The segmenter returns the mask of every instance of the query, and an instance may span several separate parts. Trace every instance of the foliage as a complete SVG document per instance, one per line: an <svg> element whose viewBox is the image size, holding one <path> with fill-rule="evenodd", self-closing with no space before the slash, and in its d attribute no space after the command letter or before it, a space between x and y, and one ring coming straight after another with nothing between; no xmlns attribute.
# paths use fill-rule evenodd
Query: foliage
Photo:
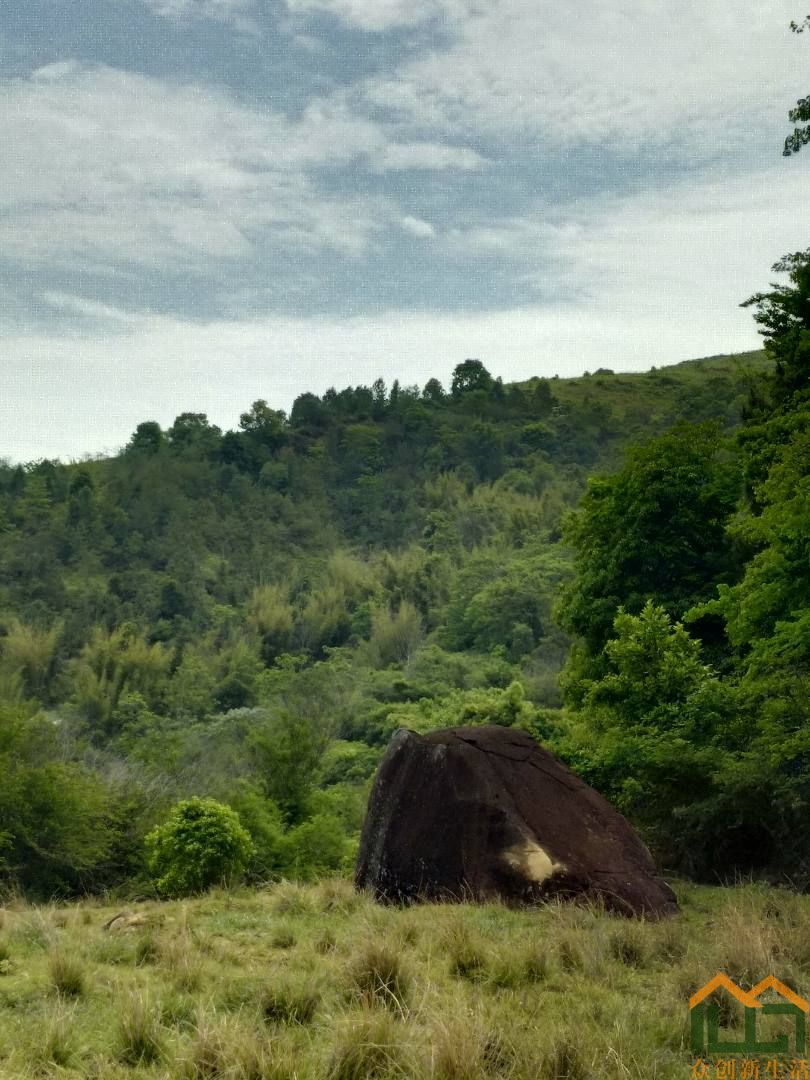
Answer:
<svg viewBox="0 0 810 1080"><path fill-rule="evenodd" d="M563 752L578 772L641 827L665 867L704 875L722 868L716 862L729 825L710 809L720 778L731 762L733 750L745 745L746 730L741 726L736 695L701 659L700 646L679 623L673 623L664 608L648 601L637 617L621 611L614 620L614 636L606 645L606 672L583 687L582 715L562 745Z"/></svg>
<svg viewBox="0 0 810 1080"><path fill-rule="evenodd" d="M79 764L63 760L57 728L53 722L23 706L0 703L0 774L4 778L0 790L0 881L15 883L36 893L46 894L75 891L102 864L113 842L108 794L97 776Z"/></svg>
<svg viewBox="0 0 810 1080"><path fill-rule="evenodd" d="M419 702L394 709L389 715L388 722L393 732L398 725L419 732L423 732L450 727L489 724L520 727L539 735L543 728L543 714L527 698L520 682L514 682L504 689L482 689L466 691L457 690L442 698L423 698Z"/></svg>
<svg viewBox="0 0 810 1080"><path fill-rule="evenodd" d="M111 890L142 892L147 875L144 839L178 803L194 797L213 799L237 811L254 847L245 871L253 882L330 873L351 864L371 777L395 724L518 723L553 741L564 729L557 679L570 642L552 616L560 587L571 578L571 551L561 539L561 521L582 495L589 473L616 467L629 443L665 434L680 417L716 422L718 433L736 428L755 377L773 361L760 355L712 358L642 374L608 374L505 385L475 359L458 364L446 391L435 378L423 388L381 382L300 396L287 417L261 399L245 410L235 431L222 432L202 414L182 413L168 429L146 420L121 455L67 464L50 461L0 466L0 700L15 718L2 809L4 879L40 895ZM778 440L768 421L740 455L764 462ZM703 640L725 616L712 613L697 623ZM720 489L726 451L719 451L709 471ZM711 583L678 601L708 600ZM722 507L737 498L731 469ZM762 543L732 538L731 547Z"/></svg>
<svg viewBox="0 0 810 1080"><path fill-rule="evenodd" d="M788 118L792 123L804 125L795 127L793 132L786 137L783 152L784 156L789 156L798 152L804 146L810 143L810 96L798 100L796 107L789 111ZM790 27L793 32L799 34L810 28L810 16L807 16L801 23L791 22Z"/></svg>
<svg viewBox="0 0 810 1080"><path fill-rule="evenodd" d="M619 606L636 615L650 597L676 619L711 594L716 586L734 576L734 560L726 528L738 500L738 468L725 452L716 425L680 423L669 433L642 446L629 448L623 469L612 475L591 478L579 511L568 518L565 534L575 550L576 578L564 594L559 610L563 626L579 641L569 669L567 684L572 701L581 701L581 681L602 668L602 653Z"/></svg>
<svg viewBox="0 0 810 1080"><path fill-rule="evenodd" d="M810 249L785 255L772 268L775 272L787 274L791 284L785 285L774 283L770 292L756 293L743 303L744 307L755 306L754 318L761 328L760 332L765 339L765 349L775 362L772 384L773 396L779 405L789 404L792 395L807 389L810 376Z"/></svg>
<svg viewBox="0 0 810 1080"><path fill-rule="evenodd" d="M165 822L146 835L149 868L155 877L158 890L166 896L188 895L200 892L214 884L225 883L239 878L255 851L250 836L241 824L238 814L231 808L211 799L193 798L176 804Z"/></svg>

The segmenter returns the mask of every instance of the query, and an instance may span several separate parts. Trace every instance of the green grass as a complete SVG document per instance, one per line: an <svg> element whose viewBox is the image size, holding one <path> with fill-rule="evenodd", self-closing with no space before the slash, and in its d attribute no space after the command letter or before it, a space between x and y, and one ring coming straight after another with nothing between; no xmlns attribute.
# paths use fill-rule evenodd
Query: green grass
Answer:
<svg viewBox="0 0 810 1080"><path fill-rule="evenodd" d="M587 907L553 904L516 911L499 905L428 905L406 909L380 907L339 880L306 887L282 885L259 891L217 892L186 902L136 904L145 921L127 930L104 930L115 909L91 902L79 907L13 905L1 911L3 966L0 976L0 1076L161 1080L356 1080L411 1077L415 1080L621 1080L682 1080L690 1074L687 997L720 969L745 985L773 973L806 995L810 989L810 898L754 885L726 889L678 885L682 914L664 923L624 920Z"/></svg>

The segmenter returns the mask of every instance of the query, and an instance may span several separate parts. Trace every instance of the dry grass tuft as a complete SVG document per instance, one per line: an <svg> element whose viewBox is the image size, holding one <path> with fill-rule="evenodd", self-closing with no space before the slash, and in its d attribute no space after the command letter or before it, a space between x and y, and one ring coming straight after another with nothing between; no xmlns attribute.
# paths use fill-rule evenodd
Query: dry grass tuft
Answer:
<svg viewBox="0 0 810 1080"><path fill-rule="evenodd" d="M558 939L557 948L557 956L560 968L564 972L569 974L583 970L585 966L585 959L582 946L575 936L571 934L566 934Z"/></svg>
<svg viewBox="0 0 810 1080"><path fill-rule="evenodd" d="M585 1064L580 1048L581 1039L576 1038L566 1034L560 1034L543 1057L541 1066L538 1076L538 1080L588 1080L590 1074Z"/></svg>
<svg viewBox="0 0 810 1080"><path fill-rule="evenodd" d="M449 969L451 974L457 977L473 981L483 980L488 974L490 959L485 945L480 938L472 932L464 922L458 921L452 924L445 936L444 946L449 959Z"/></svg>
<svg viewBox="0 0 810 1080"><path fill-rule="evenodd" d="M139 966L158 963L162 954L162 944L156 933L152 930L146 930L137 937L134 947L134 963Z"/></svg>
<svg viewBox="0 0 810 1080"><path fill-rule="evenodd" d="M646 925L624 922L610 933L609 940L609 953L616 960L629 967L642 968L649 963L650 950Z"/></svg>
<svg viewBox="0 0 810 1080"><path fill-rule="evenodd" d="M270 1042L254 1030L232 1017L220 1017L213 1015L204 1018L199 1024L190 1047L180 1066L180 1076L185 1080L271 1080L279 1075L275 1065Z"/></svg>
<svg viewBox="0 0 810 1080"><path fill-rule="evenodd" d="M39 1036L32 1048L30 1059L37 1071L55 1066L61 1069L66 1069L72 1066L77 1055L75 1036L75 1019L73 1010L68 1011L59 1005L45 1020L39 1030Z"/></svg>
<svg viewBox="0 0 810 1080"><path fill-rule="evenodd" d="M292 926L288 923L283 923L275 927L270 936L270 943L274 948L281 949L289 949L294 947L297 942L297 936Z"/></svg>
<svg viewBox="0 0 810 1080"><path fill-rule="evenodd" d="M322 955L326 955L334 952L337 948L337 939L335 933L330 928L325 928L316 939L314 943L314 947L316 952Z"/></svg>
<svg viewBox="0 0 810 1080"><path fill-rule="evenodd" d="M51 987L61 996L71 998L78 998L84 995L86 988L86 975L84 966L78 958L60 950L52 952L49 958L49 977Z"/></svg>
<svg viewBox="0 0 810 1080"><path fill-rule="evenodd" d="M136 992L123 1002L119 1017L116 1043L119 1060L130 1066L149 1065L160 1061L164 1054L164 1030L160 1023L159 1013L146 994Z"/></svg>
<svg viewBox="0 0 810 1080"><path fill-rule="evenodd" d="M305 915L312 915L316 909L316 901L311 888L294 883L285 881L276 886L271 892L271 910L278 915L299 917Z"/></svg>
<svg viewBox="0 0 810 1080"><path fill-rule="evenodd" d="M320 882L316 887L314 897L318 910L328 914L334 913L343 915L347 915L357 910L362 902L361 897L350 882L341 879L327 878Z"/></svg>
<svg viewBox="0 0 810 1080"><path fill-rule="evenodd" d="M186 994L177 991L169 990L159 1000L157 1010L159 1021L162 1026L184 1030L192 1029L196 1026L197 1006L194 998Z"/></svg>
<svg viewBox="0 0 810 1080"><path fill-rule="evenodd" d="M319 991L306 986L301 983L288 982L275 986L265 988L260 997L259 1006L262 1015L267 1022L278 1024L309 1024L313 1019L321 1000L321 995Z"/></svg>
<svg viewBox="0 0 810 1080"><path fill-rule="evenodd" d="M413 1054L407 1038L402 1035L401 1028L388 1014L379 1014L367 1017L346 1027L340 1034L334 1047L327 1074L328 1080L390 1080L418 1075L412 1070Z"/></svg>
<svg viewBox="0 0 810 1080"><path fill-rule="evenodd" d="M349 970L349 982L352 995L359 998L368 1006L377 1005L403 1013L407 1008L411 990L411 978L404 965L398 952L383 942L371 941L360 949Z"/></svg>

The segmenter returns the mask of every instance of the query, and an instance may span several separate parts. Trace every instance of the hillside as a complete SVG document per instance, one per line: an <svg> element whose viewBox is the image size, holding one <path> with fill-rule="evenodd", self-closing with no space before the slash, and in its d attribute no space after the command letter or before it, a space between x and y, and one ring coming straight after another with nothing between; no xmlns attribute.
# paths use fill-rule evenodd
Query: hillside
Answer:
<svg viewBox="0 0 810 1080"><path fill-rule="evenodd" d="M305 878L350 867L370 777L389 735L401 722L417 729L478 720L525 725L588 773L563 712L559 676L571 642L555 609L574 571L573 550L562 540L564 516L580 501L590 475L620 467L625 452L658 455L656 438L683 421L699 425L672 437L694 460L681 475L695 476L737 426L753 385L769 368L762 353L695 361L644 374L608 374L503 385L476 360L458 365L448 390L432 380L422 389L381 384L298 397L288 418L259 400L242 416L239 430L223 433L200 415L183 413L167 431L146 420L117 457L64 465L48 461L0 469L0 703L4 718L3 758L15 780L0 797L12 837L0 864L9 880L46 895L102 888L140 888L146 876L142 838L176 800L192 795L214 796L237 809L257 846L251 874L256 881L282 874ZM709 508L717 522L694 528L720 545L710 571L691 568L690 604L712 600L718 584L737 574L723 531L725 519ZM720 491L726 515L736 506L739 484L720 457L704 491ZM35 804L19 793L43 786ZM605 609L610 627L620 597Z"/></svg>

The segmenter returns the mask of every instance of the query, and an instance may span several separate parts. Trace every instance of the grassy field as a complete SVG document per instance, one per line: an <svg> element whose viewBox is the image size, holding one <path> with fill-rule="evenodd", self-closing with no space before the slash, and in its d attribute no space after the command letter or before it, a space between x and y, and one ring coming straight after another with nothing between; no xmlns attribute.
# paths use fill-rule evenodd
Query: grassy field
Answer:
<svg viewBox="0 0 810 1080"><path fill-rule="evenodd" d="M805 994L810 987L810 898L749 884L727 889L679 885L680 916L660 924L629 921L587 907L555 904L520 912L497 905L429 905L407 909L384 908L355 893L347 882L329 879L309 888L284 883L258 891L217 892L186 902L134 904L111 928L105 926L121 909L94 903L38 907L12 902L0 910L0 1077L185 1078L189 1080L295 1078L429 1077L450 1080L495 1077L553 1080L689 1078L688 996L719 969L747 987L771 972Z"/></svg>

